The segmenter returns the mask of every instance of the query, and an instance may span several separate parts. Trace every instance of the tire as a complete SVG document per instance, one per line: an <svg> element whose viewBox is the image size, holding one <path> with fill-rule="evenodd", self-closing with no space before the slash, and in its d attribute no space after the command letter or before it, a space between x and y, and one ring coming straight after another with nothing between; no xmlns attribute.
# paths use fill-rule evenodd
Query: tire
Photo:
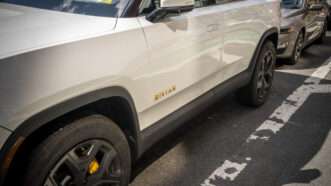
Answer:
<svg viewBox="0 0 331 186"><path fill-rule="evenodd" d="M328 22L329 21L325 20L323 30L321 34L317 40L316 41L317 44L322 44L324 42L326 35L326 33L328 29Z"/></svg>
<svg viewBox="0 0 331 186"><path fill-rule="evenodd" d="M106 181L109 185L127 186L129 183L131 168L131 159L129 146L125 136L114 122L100 115L92 115L75 121L56 132L47 138L39 145L35 148L29 157L26 172L23 176L21 186L34 186L55 185L57 184L49 184L54 180L58 182L66 182L66 185L82 186L97 185L102 181ZM111 182L116 182L116 184L109 184Z"/></svg>
<svg viewBox="0 0 331 186"><path fill-rule="evenodd" d="M276 59L276 50L274 44L270 41L266 41L263 46L258 58L256 64L251 80L248 85L238 90L237 95L240 102L244 104L249 106L258 107L264 104L269 96L272 85L274 74L275 65ZM267 69L264 70L265 65L267 65Z"/></svg>
<svg viewBox="0 0 331 186"><path fill-rule="evenodd" d="M291 56L287 61L288 64L291 65L295 65L299 60L300 59L304 44L304 35L302 31L298 34L298 35L295 45L293 52Z"/></svg>

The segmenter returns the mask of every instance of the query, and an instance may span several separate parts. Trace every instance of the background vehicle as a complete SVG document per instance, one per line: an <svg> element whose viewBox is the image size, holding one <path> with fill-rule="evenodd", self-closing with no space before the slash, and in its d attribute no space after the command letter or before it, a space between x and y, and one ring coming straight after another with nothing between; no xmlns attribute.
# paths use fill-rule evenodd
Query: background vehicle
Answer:
<svg viewBox="0 0 331 186"><path fill-rule="evenodd" d="M329 30L331 25L330 23L331 21L331 0L326 0L324 1L325 3L328 7L329 11L328 21L329 25L328 23Z"/></svg>
<svg viewBox="0 0 331 186"><path fill-rule="evenodd" d="M289 58L288 62L291 64L295 64L298 60L304 47L314 41L322 42L325 36L327 29L327 23L329 12L325 5L322 1L318 0L303 0L299 1L295 0L282 0L282 11L281 30L279 43L278 48L280 58Z"/></svg>
<svg viewBox="0 0 331 186"><path fill-rule="evenodd" d="M174 1L169 0L153 1L116 0L110 1L87 0L61 1L5 0L0 5L0 85L0 142L1 147L0 162L0 176L6 185L25 186L56 185L128 185L132 163L153 144L213 101L227 92L239 89L237 94L241 101L252 106L262 105L266 100L272 86L273 75L280 18L279 2L267 0L228 1L199 1L194 5L193 1L182 0Z"/></svg>

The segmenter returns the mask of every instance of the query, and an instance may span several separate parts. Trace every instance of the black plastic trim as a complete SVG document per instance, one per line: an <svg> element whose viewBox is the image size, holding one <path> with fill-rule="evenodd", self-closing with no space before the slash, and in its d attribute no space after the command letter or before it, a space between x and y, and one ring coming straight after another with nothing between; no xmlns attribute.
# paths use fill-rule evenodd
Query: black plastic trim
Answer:
<svg viewBox="0 0 331 186"><path fill-rule="evenodd" d="M209 91L195 100L169 115L165 118L159 121L141 132L141 139L143 144L141 146L143 149L140 150L140 152L144 152L147 150L158 141L168 135L172 131L191 119L205 109L214 102L221 97L245 85L249 82L251 73L249 71L245 71L218 86L212 90Z"/></svg>

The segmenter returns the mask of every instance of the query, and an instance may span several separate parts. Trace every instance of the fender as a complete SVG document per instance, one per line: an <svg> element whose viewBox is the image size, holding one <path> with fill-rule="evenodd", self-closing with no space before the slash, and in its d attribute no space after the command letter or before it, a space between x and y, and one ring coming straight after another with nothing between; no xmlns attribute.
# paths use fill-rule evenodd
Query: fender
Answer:
<svg viewBox="0 0 331 186"><path fill-rule="evenodd" d="M0 153L0 185L2 185L5 179L6 174L10 166L12 158L13 159L17 151L24 142L26 138L46 124L70 112L78 109L82 107L100 100L108 98L116 97L120 97L125 99L129 104L131 111L134 123L134 136L136 139L137 146L139 144L140 138L139 133L140 129L134 102L131 96L127 90L121 87L111 87L99 90L98 90L76 97L72 99L53 106L41 112L36 114L30 118L24 121L12 134L6 142L3 147Z"/></svg>
<svg viewBox="0 0 331 186"><path fill-rule="evenodd" d="M258 56L261 51L262 47L266 40L270 38L271 37L276 36L275 41L273 41L276 47L277 47L278 43L279 28L273 27L264 32L264 33L261 37L261 38L256 48L252 58L249 66L247 70L252 74L254 71L257 61Z"/></svg>

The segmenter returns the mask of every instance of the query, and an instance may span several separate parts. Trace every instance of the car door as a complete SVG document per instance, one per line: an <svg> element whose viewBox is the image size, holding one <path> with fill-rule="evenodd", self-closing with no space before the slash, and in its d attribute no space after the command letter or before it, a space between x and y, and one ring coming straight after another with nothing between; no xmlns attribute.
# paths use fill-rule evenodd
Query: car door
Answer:
<svg viewBox="0 0 331 186"><path fill-rule="evenodd" d="M320 34L323 28L324 24L324 20L323 11L309 10L309 7L313 5L314 4L319 4L321 3L320 0L307 0L307 2L306 6L307 12L305 17L304 20L306 24L306 37L307 41L311 41L317 38Z"/></svg>
<svg viewBox="0 0 331 186"><path fill-rule="evenodd" d="M275 1L255 0L216 0L217 7L223 12L224 19L224 23L222 28L224 40L223 48L222 61L220 64L220 69L212 85L212 86L216 86L231 78L247 69L252 59L257 46L262 36L269 28L268 24L279 21L279 12L273 10L276 10ZM208 89L213 87L207 87Z"/></svg>
<svg viewBox="0 0 331 186"><path fill-rule="evenodd" d="M140 123L143 123L142 129L147 127L173 112L202 95L203 91L203 82L211 76L219 71L222 60L222 49L223 39L222 34L223 14L212 6L201 6L197 3L197 8L190 12L172 15L170 15L156 22L147 21L145 16L141 16L139 20L145 34L146 40L150 49L150 61L149 65L145 67L145 82L149 82L150 88L144 92L150 97L145 109L140 114Z"/></svg>
<svg viewBox="0 0 331 186"><path fill-rule="evenodd" d="M223 6L227 6L229 8L224 11L224 19L225 17L224 26L224 51L223 55L224 77L224 81L247 69L250 63L258 43L265 30L267 30L263 23L268 23L274 19L269 12L266 12L270 9L265 7L269 4L265 1L255 1L243 0L235 1L217 0L221 2L226 1Z"/></svg>

